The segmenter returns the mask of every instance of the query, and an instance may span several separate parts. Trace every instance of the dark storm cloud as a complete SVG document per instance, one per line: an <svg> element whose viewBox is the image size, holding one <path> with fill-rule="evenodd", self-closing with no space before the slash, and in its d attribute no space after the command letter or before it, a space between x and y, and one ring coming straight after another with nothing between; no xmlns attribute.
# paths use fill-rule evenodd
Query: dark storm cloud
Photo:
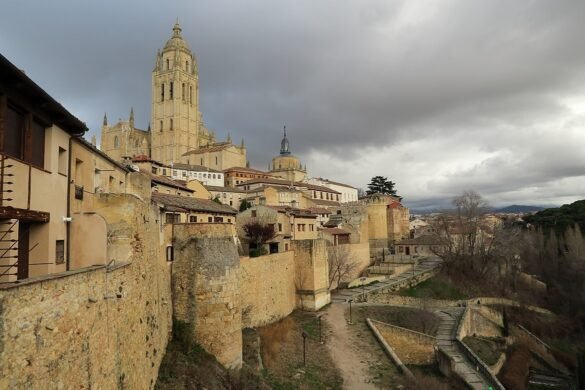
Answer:
<svg viewBox="0 0 585 390"><path fill-rule="evenodd" d="M251 163L263 169L277 151L283 123L289 128L293 152L309 160L311 172L363 186L369 177L379 173L401 178L404 195L414 202L431 202L428 198L446 199L460 189L474 187L504 199L514 188L543 188L558 178L579 176L583 161L577 154L571 164L560 158L541 158L554 152L549 141L558 138L558 148L565 147L555 134L573 113L568 112L564 99L585 97L585 3L570 1L403 1L235 1L125 2L33 1L8 1L0 18L0 51L78 116L97 134L105 110L111 122L127 117L130 106L134 106L139 127L146 127L150 116L150 78L156 52L168 38L177 15L180 19L184 36L198 57L202 108L206 124L224 138L229 130L235 140L245 136ZM378 164L374 167L360 163L366 152ZM533 132L545 122L551 125L534 138ZM422 174L431 166L435 175ZM431 145L441 145L441 154ZM463 152L475 149L476 155ZM573 142L584 141L577 135ZM321 161L337 164L334 168Z"/></svg>

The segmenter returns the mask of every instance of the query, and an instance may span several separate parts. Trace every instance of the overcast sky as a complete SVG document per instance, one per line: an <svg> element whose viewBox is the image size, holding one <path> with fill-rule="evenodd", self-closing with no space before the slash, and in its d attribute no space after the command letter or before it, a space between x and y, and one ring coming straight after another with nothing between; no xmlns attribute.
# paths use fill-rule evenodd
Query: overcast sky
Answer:
<svg viewBox="0 0 585 390"><path fill-rule="evenodd" d="M206 125L222 139L230 132L235 142L244 136L252 166L264 170L279 149L283 123L287 126L292 151L307 164L310 174L365 187L373 175L383 175L397 183L397 189L411 208L446 204L451 197L469 188L478 191L493 205L524 204L557 205L585 198L585 0L542 0L422 1L270 0L150 1L4 0L0 17L0 52L84 122L98 137L104 111L112 122L127 117L131 106L135 109L137 127L146 128L150 117L150 80L156 53L170 36L173 24L178 16L185 38L198 58L201 108Z"/></svg>

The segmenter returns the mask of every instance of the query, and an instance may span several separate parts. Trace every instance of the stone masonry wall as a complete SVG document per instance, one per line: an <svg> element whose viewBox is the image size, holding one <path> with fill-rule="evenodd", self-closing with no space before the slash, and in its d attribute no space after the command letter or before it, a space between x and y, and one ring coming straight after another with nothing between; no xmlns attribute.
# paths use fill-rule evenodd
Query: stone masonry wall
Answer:
<svg viewBox="0 0 585 390"><path fill-rule="evenodd" d="M375 321L375 324L378 330L400 359L405 364L409 364L424 365L433 363L435 360L434 347L436 340L434 337L407 329Z"/></svg>
<svg viewBox="0 0 585 390"><path fill-rule="evenodd" d="M368 302L372 303L385 304L399 306L409 306L424 309L429 309L447 307L455 307L464 305L465 301L440 300L438 299L423 299L414 297L395 295L388 293L383 294L383 293L378 294L372 293L368 298Z"/></svg>
<svg viewBox="0 0 585 390"><path fill-rule="evenodd" d="M108 268L102 265L28 280L21 284L0 289L0 388L69 389L93 388L100 389L148 389L154 387L160 363L165 351L170 331L170 282L168 264L159 261L156 217L150 206L130 195L102 196L97 199L98 211L107 221L109 235L112 224L134 232L128 240L124 239L130 262L116 262ZM110 240L116 241L116 235L110 235ZM117 248L121 251L123 246L120 242Z"/></svg>
<svg viewBox="0 0 585 390"><path fill-rule="evenodd" d="M311 310L317 310L331 302L330 301L327 255L327 248L326 241L321 238L316 240L295 240L291 242L291 248L294 253L295 269L295 285L299 300L297 304L300 308Z"/></svg>
<svg viewBox="0 0 585 390"><path fill-rule="evenodd" d="M193 341L197 342L210 353L214 355L220 363L229 368L239 368L242 364L242 321L240 287L240 261L234 239L235 232L232 224L173 224L173 242L175 257L172 274L174 314L176 320L185 323Z"/></svg>
<svg viewBox="0 0 585 390"><path fill-rule="evenodd" d="M242 327L256 327L268 324L287 316L295 309L296 303L294 254L292 251L279 253L253 258L244 257L240 258L241 273Z"/></svg>

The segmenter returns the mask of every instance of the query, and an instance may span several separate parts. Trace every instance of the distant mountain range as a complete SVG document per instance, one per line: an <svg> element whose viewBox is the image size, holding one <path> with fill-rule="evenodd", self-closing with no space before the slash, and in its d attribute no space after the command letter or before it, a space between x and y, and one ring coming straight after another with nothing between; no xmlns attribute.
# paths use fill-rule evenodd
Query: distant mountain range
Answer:
<svg viewBox="0 0 585 390"><path fill-rule="evenodd" d="M539 206L521 205L511 205L506 207L495 209L494 208L493 212L498 213L528 213L541 211L545 209L546 207Z"/></svg>
<svg viewBox="0 0 585 390"><path fill-rule="evenodd" d="M490 211L494 213L509 213L513 214L526 213L532 213L544 210L550 207L555 207L553 206L547 206L549 207L542 206L520 205L512 205L504 207L491 209ZM433 209L410 209L410 214L421 215L426 215L434 213L439 213L449 211L449 209L431 208Z"/></svg>

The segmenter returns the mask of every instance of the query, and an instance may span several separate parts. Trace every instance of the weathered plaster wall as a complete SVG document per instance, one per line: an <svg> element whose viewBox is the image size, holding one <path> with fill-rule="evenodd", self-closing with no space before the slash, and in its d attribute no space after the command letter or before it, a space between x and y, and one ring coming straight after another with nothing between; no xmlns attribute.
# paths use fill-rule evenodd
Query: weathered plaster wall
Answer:
<svg viewBox="0 0 585 390"><path fill-rule="evenodd" d="M242 327L255 327L265 325L276 321L288 315L295 309L296 303L294 253L291 251L252 258L244 257L240 258L241 273Z"/></svg>
<svg viewBox="0 0 585 390"><path fill-rule="evenodd" d="M175 255L173 266L173 299L175 319L185 323L193 340L198 343L217 358L220 363L229 368L240 368L242 363L242 321L240 287L240 261L234 240L235 230L232 224L174 224L173 229L173 243Z"/></svg>
<svg viewBox="0 0 585 390"><path fill-rule="evenodd" d="M116 263L108 270L104 265L61 274L45 276L0 290L0 388L103 388L129 388L144 389L153 388L169 336L171 307L169 270L166 263L159 261L158 250L157 229L143 220L155 220L151 207L132 196L100 196L96 201L111 233L112 225L133 233L129 239L118 242L118 250L125 246L128 264Z"/></svg>

